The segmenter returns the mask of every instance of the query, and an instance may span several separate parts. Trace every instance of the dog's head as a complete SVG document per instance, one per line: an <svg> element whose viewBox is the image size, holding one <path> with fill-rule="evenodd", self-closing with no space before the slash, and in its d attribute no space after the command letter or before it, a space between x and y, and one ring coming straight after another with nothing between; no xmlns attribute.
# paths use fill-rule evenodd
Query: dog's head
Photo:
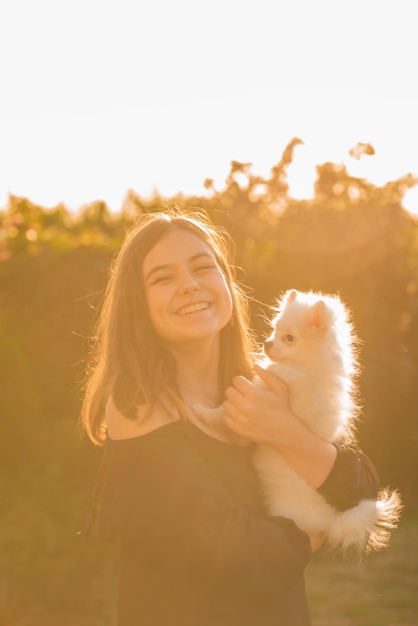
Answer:
<svg viewBox="0 0 418 626"><path fill-rule="evenodd" d="M314 352L318 350L318 343L325 338L333 320L333 315L326 303L321 297L307 298L305 294L292 290L287 292L278 304L272 324L272 333L264 345L264 352L271 361L281 363L288 363L296 365L302 365L311 360Z"/></svg>

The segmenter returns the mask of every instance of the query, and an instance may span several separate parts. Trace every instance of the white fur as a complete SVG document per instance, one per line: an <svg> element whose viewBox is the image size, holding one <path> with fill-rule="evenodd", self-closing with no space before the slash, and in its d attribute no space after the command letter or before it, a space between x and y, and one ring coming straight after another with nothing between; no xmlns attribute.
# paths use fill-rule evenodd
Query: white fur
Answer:
<svg viewBox="0 0 418 626"><path fill-rule="evenodd" d="M327 442L354 443L355 421L359 410L356 400L355 377L357 373L356 341L346 308L338 297L313 292L303 293L291 289L280 301L272 324L273 332L265 347L267 369L287 384L292 412L316 434ZM387 545L391 529L396 526L401 508L400 496L396 491L382 490L376 500L362 500L353 508L340 512L330 505L323 496L291 469L276 450L266 444L258 444L254 454L254 464L259 476L267 509L270 515L279 515L293 520L303 530L311 534L326 533L328 546L333 549L361 553L372 549L377 550ZM212 425L221 419L222 409L205 409L199 405L194 407L196 414ZM253 382L264 385L258 376Z"/></svg>

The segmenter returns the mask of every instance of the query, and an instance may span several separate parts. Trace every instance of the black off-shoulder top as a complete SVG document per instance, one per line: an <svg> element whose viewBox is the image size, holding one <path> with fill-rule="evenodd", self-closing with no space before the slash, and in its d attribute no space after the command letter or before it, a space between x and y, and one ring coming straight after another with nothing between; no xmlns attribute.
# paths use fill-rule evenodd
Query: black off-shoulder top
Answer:
<svg viewBox="0 0 418 626"><path fill-rule="evenodd" d="M212 438L191 424L178 420L139 437L125 440L107 440L91 502L82 533L83 537L121 541L118 613L118 626L306 626L310 625L302 572L312 555L308 538L292 521L279 517L267 518L262 509L257 479L251 460L252 445L238 447ZM340 449L333 469L320 491L333 505L343 511L366 497L376 497L377 484L373 465L356 449Z"/></svg>

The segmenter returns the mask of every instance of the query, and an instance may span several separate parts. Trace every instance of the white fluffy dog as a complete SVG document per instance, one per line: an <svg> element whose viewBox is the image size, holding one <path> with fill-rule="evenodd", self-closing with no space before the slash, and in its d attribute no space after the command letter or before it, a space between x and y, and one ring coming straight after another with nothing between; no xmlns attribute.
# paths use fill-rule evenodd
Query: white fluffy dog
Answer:
<svg viewBox="0 0 418 626"><path fill-rule="evenodd" d="M280 299L272 325L273 331L264 348L267 369L285 382L288 388L291 408L295 415L316 434L327 442L350 445L354 442L355 423L358 412L354 380L357 373L356 340L346 307L338 297L314 292L302 293L291 289ZM324 497L290 468L278 451L265 444L257 444L253 460L262 486L267 513L292 519L303 530L312 534L326 533L328 546L332 549L360 553L380 549L387 544L391 529L396 526L402 506L397 491L381 490L376 500L364 499L352 508L342 512L338 511L327 502ZM207 409L200 406L193 407L197 415L212 426L221 420L223 408ZM254 383L266 386L257 376Z"/></svg>

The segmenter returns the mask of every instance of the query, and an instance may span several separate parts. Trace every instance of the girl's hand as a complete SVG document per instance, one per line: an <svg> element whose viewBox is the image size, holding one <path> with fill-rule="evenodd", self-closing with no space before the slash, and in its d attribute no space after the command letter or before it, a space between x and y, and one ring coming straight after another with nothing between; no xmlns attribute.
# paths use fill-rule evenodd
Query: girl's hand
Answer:
<svg viewBox="0 0 418 626"><path fill-rule="evenodd" d="M311 544L311 548L313 553L317 551L322 546L326 539L326 535L324 534L320 534L322 535L308 535Z"/></svg>
<svg viewBox="0 0 418 626"><path fill-rule="evenodd" d="M240 436L253 441L275 447L289 465L310 485L317 488L323 483L331 470L337 454L335 446L321 439L308 428L291 412L286 385L271 373L256 365L255 372L263 382L264 386L257 385L241 376L235 377L232 386L226 390L226 400L223 405L225 425Z"/></svg>
<svg viewBox="0 0 418 626"><path fill-rule="evenodd" d="M226 390L226 400L223 405L225 425L236 433L253 441L270 444L276 446L292 446L298 439L301 431L308 429L293 415L290 409L287 387L282 381L269 372L256 365L255 370L263 384L255 384L242 376L234 377L233 385Z"/></svg>

